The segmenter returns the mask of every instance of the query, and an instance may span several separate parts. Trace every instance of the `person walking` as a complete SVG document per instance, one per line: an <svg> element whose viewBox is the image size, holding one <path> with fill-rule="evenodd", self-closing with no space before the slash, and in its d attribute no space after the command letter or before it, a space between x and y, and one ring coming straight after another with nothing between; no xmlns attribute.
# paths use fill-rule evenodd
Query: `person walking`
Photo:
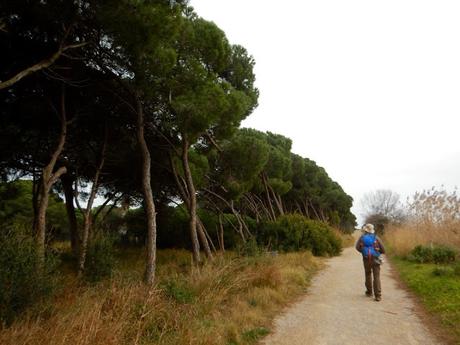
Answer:
<svg viewBox="0 0 460 345"><path fill-rule="evenodd" d="M383 243L376 235L372 224L367 224L363 226L363 233L355 245L356 250L362 254L365 274L365 278L366 296L371 297L374 295L375 301L381 301L381 292L380 269L382 262L381 254L385 254L385 249Z"/></svg>

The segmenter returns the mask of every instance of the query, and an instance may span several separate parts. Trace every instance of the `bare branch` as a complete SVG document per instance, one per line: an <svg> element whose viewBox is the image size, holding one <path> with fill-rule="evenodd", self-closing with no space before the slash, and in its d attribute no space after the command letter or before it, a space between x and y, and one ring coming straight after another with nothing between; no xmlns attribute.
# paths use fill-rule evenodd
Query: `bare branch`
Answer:
<svg viewBox="0 0 460 345"><path fill-rule="evenodd" d="M83 43L74 44L61 47L54 53L50 56L27 68L21 71L9 79L5 81L0 81L0 90L10 87L25 77L33 73L49 67L61 56L64 51L81 47L87 44L87 42L81 42Z"/></svg>

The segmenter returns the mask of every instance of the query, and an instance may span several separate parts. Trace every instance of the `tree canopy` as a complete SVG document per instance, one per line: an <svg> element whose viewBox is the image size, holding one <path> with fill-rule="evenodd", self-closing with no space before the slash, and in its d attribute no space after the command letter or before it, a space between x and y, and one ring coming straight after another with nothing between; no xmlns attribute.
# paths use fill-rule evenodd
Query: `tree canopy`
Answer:
<svg viewBox="0 0 460 345"><path fill-rule="evenodd" d="M145 281L150 284L154 281L157 219L164 225L164 214L173 214L182 219L186 210L189 240L195 262L199 263L201 250L211 259L216 237L209 225L219 227L219 243L232 231L244 242L257 236L258 228L288 213L299 213L308 218L328 223L346 231L355 227L355 218L351 212L352 198L314 162L291 152L292 140L282 135L240 127L240 123L257 107L259 92L255 85L254 60L244 47L231 44L222 30L215 24L202 18L184 1L148 0L93 0L72 2L61 0L34 2L19 0L1 2L0 45L7 48L0 58L0 146L0 175L4 182L26 177L30 198L23 195L21 181L17 186L17 198L31 203L33 228L43 257L49 231L46 225L55 220L48 214L58 203L56 194L64 198L70 237L75 254L79 259L79 270L84 271L87 246L96 238L98 222L114 209L119 209L120 224L126 224L126 211L131 204L142 209L135 214L143 218L147 255ZM171 212L172 205L180 206L180 212ZM5 183L0 192L8 191L11 186ZM93 210L97 198L103 204ZM3 204L5 210L15 204Z"/></svg>

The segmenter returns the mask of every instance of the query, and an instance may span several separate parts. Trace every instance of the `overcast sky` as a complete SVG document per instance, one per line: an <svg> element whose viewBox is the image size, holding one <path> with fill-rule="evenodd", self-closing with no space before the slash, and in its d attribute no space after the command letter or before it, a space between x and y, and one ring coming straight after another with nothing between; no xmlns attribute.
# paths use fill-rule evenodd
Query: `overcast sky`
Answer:
<svg viewBox="0 0 460 345"><path fill-rule="evenodd" d="M243 126L282 134L293 139L293 152L314 160L355 199L354 213L360 217L359 203L363 194L376 189L389 188L402 195L403 199L417 191L444 184L448 190L460 184L460 1L389 0L385 1L361 0L272 1L252 0L190 0L191 4L200 16L213 21L226 33L231 43L243 45L256 60L257 86L260 91L259 106L249 118L243 122Z"/></svg>

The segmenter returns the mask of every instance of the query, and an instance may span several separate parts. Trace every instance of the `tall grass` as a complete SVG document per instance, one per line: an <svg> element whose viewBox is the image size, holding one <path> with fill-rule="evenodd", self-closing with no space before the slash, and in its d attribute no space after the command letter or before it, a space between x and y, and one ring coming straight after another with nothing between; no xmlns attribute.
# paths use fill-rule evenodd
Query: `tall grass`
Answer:
<svg viewBox="0 0 460 345"><path fill-rule="evenodd" d="M215 261L194 269L190 264L189 252L175 250L159 251L158 282L155 287L147 288L138 282L142 273L143 259L137 252L128 250L123 253L120 267L111 278L95 285L80 285L71 280L56 299L38 311L31 312L8 328L0 329L0 343L5 345L22 344L38 345L77 344L105 345L128 344L251 344L268 332L271 320L281 308L304 291L312 274L318 269L321 263L308 252L250 257L236 257L233 253L216 257Z"/></svg>
<svg viewBox="0 0 460 345"><path fill-rule="evenodd" d="M444 190L433 189L420 193L416 193L408 203L409 216L406 222L400 226L394 227L390 227L386 234L386 241L396 255L404 257L417 245L432 245L437 244L460 248L460 199L455 192L449 193Z"/></svg>

